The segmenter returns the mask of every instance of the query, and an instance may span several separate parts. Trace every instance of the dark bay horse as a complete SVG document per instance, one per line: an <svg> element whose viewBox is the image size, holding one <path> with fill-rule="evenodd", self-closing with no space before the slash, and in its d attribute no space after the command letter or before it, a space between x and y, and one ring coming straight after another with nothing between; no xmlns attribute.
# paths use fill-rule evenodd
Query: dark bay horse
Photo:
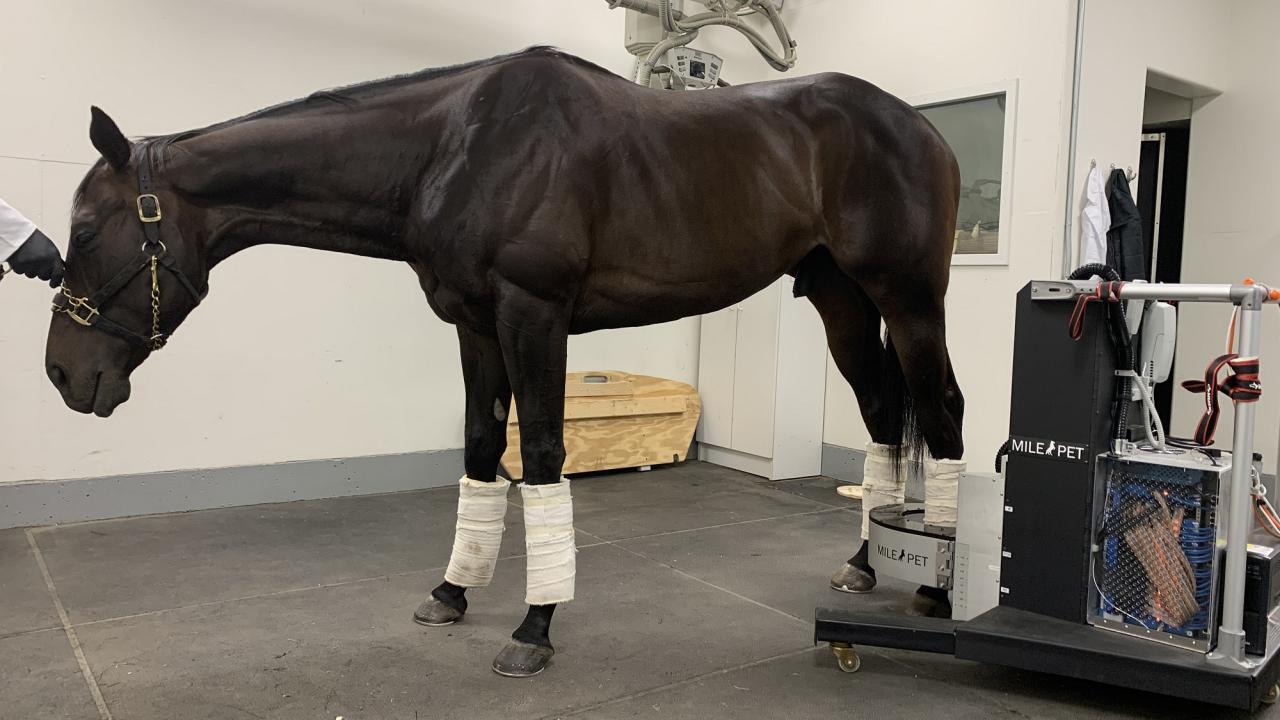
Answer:
<svg viewBox="0 0 1280 720"><path fill-rule="evenodd" d="M865 81L832 73L698 92L663 92L640 87L585 61L546 48L324 92L198 130L131 143L107 115L94 108L89 136L103 157L88 173L75 198L66 282L57 298L47 344L47 373L70 409L106 417L130 395L129 377L203 298L211 268L234 253L259 243L285 244L408 262L437 316L457 327L466 386L465 465L468 479L493 484L506 443L505 418L514 392L519 418L525 484L539 486L560 482L567 338L569 334L658 323L713 311L742 300L789 272L821 315L835 362L853 388L874 441L894 446L920 439L937 458L960 458L962 401L945 347L944 317L959 181L954 155L933 127L913 108ZM523 675L541 670L551 655L548 627L555 604L533 604L495 668ZM446 580L424 604L426 620L456 621L466 609L465 587Z"/></svg>

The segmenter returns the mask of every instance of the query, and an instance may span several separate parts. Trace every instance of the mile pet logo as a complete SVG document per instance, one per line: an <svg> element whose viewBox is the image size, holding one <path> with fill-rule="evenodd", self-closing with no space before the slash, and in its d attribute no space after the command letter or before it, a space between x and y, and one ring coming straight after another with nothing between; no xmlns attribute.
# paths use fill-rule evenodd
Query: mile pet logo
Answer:
<svg viewBox="0 0 1280 720"><path fill-rule="evenodd" d="M1010 439L1010 452L1019 454L1070 462L1086 462L1086 446L1077 443L1061 442L1051 439L1043 439L1020 437L1015 436Z"/></svg>

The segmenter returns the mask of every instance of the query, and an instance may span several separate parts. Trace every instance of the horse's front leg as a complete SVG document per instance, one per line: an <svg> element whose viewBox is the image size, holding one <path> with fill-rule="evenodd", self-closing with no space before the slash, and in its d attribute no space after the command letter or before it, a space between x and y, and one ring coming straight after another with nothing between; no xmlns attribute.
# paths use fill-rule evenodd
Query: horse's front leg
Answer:
<svg viewBox="0 0 1280 720"><path fill-rule="evenodd" d="M528 613L508 644L494 660L493 671L505 676L526 677L540 673L555 653L549 638L550 620L557 604L573 599L576 568L572 505L568 480L560 478L565 456L563 441L564 397L569 312L565 307L516 291L498 309L498 334L518 408L524 476L521 488L526 532Z"/></svg>
<svg viewBox="0 0 1280 720"><path fill-rule="evenodd" d="M504 526L508 481L497 476L498 465L506 447L506 421L510 403L511 389L498 337L458 325L458 330L466 397L465 424L464 477L460 480L458 514L454 546L444 580L414 612L414 621L431 626L449 625L462 618L467 608L466 588L488 586L494 572Z"/></svg>

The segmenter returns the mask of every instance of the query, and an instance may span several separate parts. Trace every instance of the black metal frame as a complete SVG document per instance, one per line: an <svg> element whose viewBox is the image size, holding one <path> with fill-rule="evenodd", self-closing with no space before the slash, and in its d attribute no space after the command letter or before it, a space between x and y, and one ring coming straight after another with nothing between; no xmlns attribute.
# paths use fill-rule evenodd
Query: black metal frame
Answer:
<svg viewBox="0 0 1280 720"><path fill-rule="evenodd" d="M1092 462L1070 463L1029 454L1012 455L1007 466L1000 605L967 622L863 611L858 597L829 591L815 611L815 641L842 646L875 646L953 655L957 658L1058 675L1248 710L1276 699L1272 693L1280 677L1280 652L1249 669L1211 664L1204 654L1094 627L1085 622L1088 587L1089 520L1095 501ZM1010 435L1081 445L1083 455L1090 459L1107 449L1114 378L1101 311L1091 307L1080 342L1066 340L1070 303L1032 303L1029 287L1018 294Z"/></svg>

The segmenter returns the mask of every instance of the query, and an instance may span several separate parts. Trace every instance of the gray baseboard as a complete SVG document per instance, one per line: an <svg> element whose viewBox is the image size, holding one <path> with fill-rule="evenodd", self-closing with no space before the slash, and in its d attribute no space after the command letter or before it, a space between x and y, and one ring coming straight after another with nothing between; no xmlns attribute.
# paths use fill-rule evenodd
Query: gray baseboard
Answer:
<svg viewBox="0 0 1280 720"><path fill-rule="evenodd" d="M463 472L463 453L460 448L436 451L248 466L0 484L0 529L181 511L391 492L454 485Z"/></svg>
<svg viewBox="0 0 1280 720"><path fill-rule="evenodd" d="M861 484L865 457L865 451L850 448L842 446L824 443L822 447L821 464L821 474L846 483Z"/></svg>
<svg viewBox="0 0 1280 720"><path fill-rule="evenodd" d="M823 475L848 483L861 484L866 451L824 443L822 450L821 471ZM906 499L920 502L923 497L923 475L917 463L910 463L905 494Z"/></svg>

